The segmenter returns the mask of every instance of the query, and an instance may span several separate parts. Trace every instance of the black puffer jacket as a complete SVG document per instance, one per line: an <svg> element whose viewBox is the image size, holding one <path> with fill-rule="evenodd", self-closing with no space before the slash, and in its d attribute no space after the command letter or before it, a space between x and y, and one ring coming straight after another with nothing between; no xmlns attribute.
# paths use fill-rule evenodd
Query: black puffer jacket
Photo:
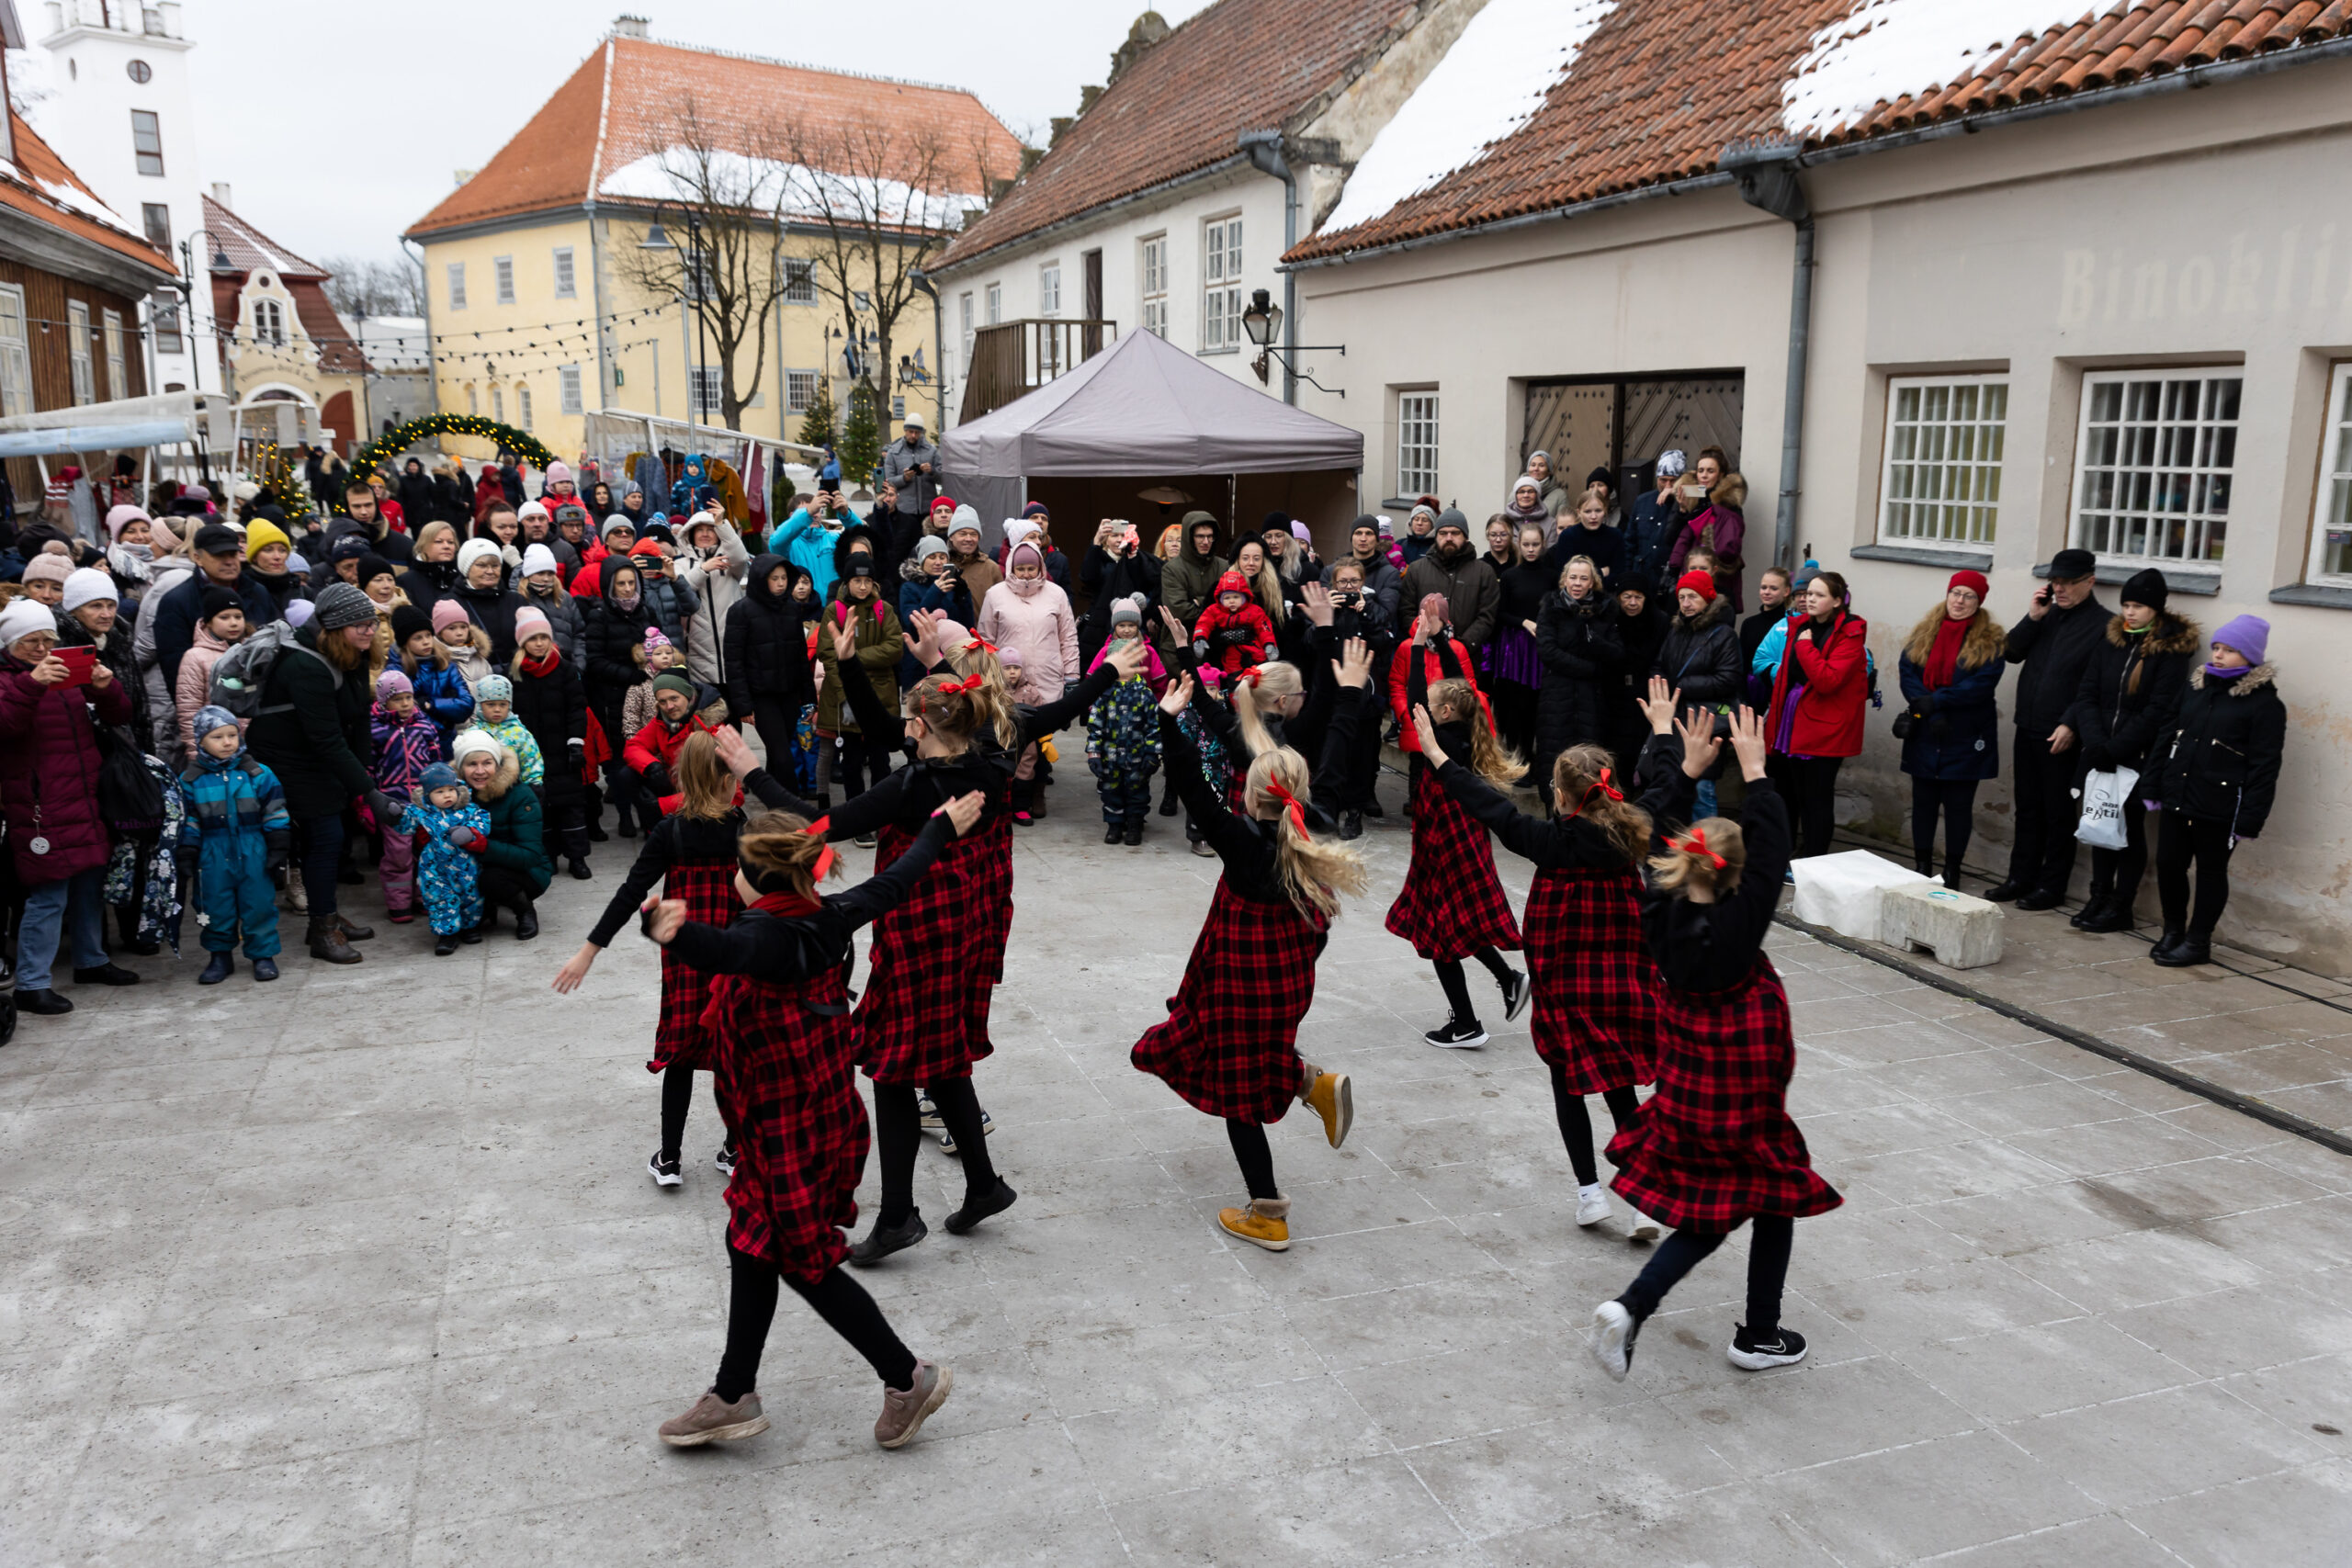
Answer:
<svg viewBox="0 0 2352 1568"><path fill-rule="evenodd" d="M724 634L724 660L729 677L728 698L730 711L740 716L754 713L756 701L787 707L795 712L816 698L808 655L805 620L819 608L770 593L769 575L776 567L787 568L792 581L808 575L778 554L761 554L752 559L743 596L729 609Z"/></svg>
<svg viewBox="0 0 2352 1568"><path fill-rule="evenodd" d="M584 743L587 736L584 688L578 667L570 657L560 653L557 668L543 676L534 676L517 663L512 673L514 716L529 730L539 748L545 764L544 779L549 806L568 803L582 795L583 784L580 771L570 760L569 744L576 739Z"/></svg>
<svg viewBox="0 0 2352 1568"><path fill-rule="evenodd" d="M2063 721L2076 733L2085 768L2106 772L2121 766L2141 772L2154 740L2172 723L2204 642L2197 623L2162 611L2148 628L2136 636L2127 630L2121 615L2109 619L2102 641L2094 649Z"/></svg>
<svg viewBox="0 0 2352 1568"><path fill-rule="evenodd" d="M1621 617L1612 600L1598 592L1576 601L1556 591L1541 602L1536 639L1544 671L1538 695L1536 772L1529 776L1539 791L1548 786L1549 760L1572 746L1588 742L1611 744L1626 727L1625 716L1614 705L1626 704L1623 670L1625 650L1620 637Z"/></svg>
<svg viewBox="0 0 2352 1568"><path fill-rule="evenodd" d="M1079 584L1092 595L1079 634L1082 660L1090 663L1095 651L1109 638L1112 604L1120 598L1137 598L1143 604L1147 636L1159 621L1156 609L1160 596L1160 562L1141 549L1115 557L1097 547L1089 547L1079 566Z"/></svg>
<svg viewBox="0 0 2352 1568"><path fill-rule="evenodd" d="M626 740L621 720L623 704L629 688L650 679L645 666L632 652L642 648L645 630L656 623L641 591L636 606L627 609L611 599L611 580L621 573L601 571L599 597L584 603L585 616L582 641L582 676L587 705L596 717L616 756Z"/></svg>
<svg viewBox="0 0 2352 1568"><path fill-rule="evenodd" d="M1680 692L1679 712L1686 714L1695 707L1713 707L1742 702L1746 688L1745 669L1729 597L1719 594L1695 616L1674 615L1668 627L1653 670Z"/></svg>
<svg viewBox="0 0 2352 1568"><path fill-rule="evenodd" d="M520 593L501 587L479 588L468 584L449 595L464 608L469 620L487 634L491 642L489 658L493 669L503 670L515 653L514 617L526 602Z"/></svg>
<svg viewBox="0 0 2352 1568"><path fill-rule="evenodd" d="M2258 837L2274 802L2289 716L2275 686L2276 666L2266 662L2234 678L2218 681L2200 665L2190 673L2175 720L2151 756L2151 771L2160 781L2160 799L2165 807L2196 818L2228 823L2237 838Z"/></svg>
<svg viewBox="0 0 2352 1568"><path fill-rule="evenodd" d="M397 574L397 582L413 605L427 615L441 598L454 596L464 584L453 559L436 561L413 558L409 569Z"/></svg>
<svg viewBox="0 0 2352 1568"><path fill-rule="evenodd" d="M298 822L333 815L374 787L365 763L370 752L369 711L372 699L365 662L350 671L337 670L319 649L321 629L314 621L294 632L295 647L282 650L273 663L246 739L254 758L277 774L288 808Z"/></svg>
<svg viewBox="0 0 2352 1568"><path fill-rule="evenodd" d="M2065 720L2086 667L2100 642L2112 612L2094 595L2070 610L2053 604L2041 620L2022 619L2008 630L2006 660L2021 666L2013 701L2013 722L2023 736L2045 738Z"/></svg>

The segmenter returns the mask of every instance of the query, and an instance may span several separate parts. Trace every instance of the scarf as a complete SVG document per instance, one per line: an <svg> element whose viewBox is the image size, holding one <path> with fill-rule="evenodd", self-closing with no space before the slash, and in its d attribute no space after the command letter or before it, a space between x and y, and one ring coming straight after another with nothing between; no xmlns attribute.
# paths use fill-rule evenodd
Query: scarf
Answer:
<svg viewBox="0 0 2352 1568"><path fill-rule="evenodd" d="M545 678L555 671L561 662L560 648L552 645L544 660L534 660L526 655L522 660L519 666L523 672L535 678Z"/></svg>
<svg viewBox="0 0 2352 1568"><path fill-rule="evenodd" d="M611 595L612 603L623 611L633 612L638 608L643 596L641 591L623 594L616 592Z"/></svg>
<svg viewBox="0 0 2352 1568"><path fill-rule="evenodd" d="M749 908L782 919L806 918L820 911L821 905L819 899L803 896L794 891L787 890L762 895Z"/></svg>
<svg viewBox="0 0 2352 1568"><path fill-rule="evenodd" d="M2249 672L2251 667L2221 667L2209 662L2203 666L2204 672L2210 678L2224 681L2233 680Z"/></svg>
<svg viewBox="0 0 2352 1568"><path fill-rule="evenodd" d="M1948 616L1939 624L1923 671L1924 682L1929 691L1939 690L1951 684L1956 677L1958 658L1973 620L1956 620Z"/></svg>

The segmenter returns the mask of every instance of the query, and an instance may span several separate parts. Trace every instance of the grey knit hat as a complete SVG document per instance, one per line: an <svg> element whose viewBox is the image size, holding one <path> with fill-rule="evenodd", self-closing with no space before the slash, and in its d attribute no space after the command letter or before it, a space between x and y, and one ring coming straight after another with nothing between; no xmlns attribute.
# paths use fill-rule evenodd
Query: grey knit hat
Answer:
<svg viewBox="0 0 2352 1568"><path fill-rule="evenodd" d="M335 581L322 589L314 598L314 622L322 630L330 631L375 622L376 615L373 604L360 590L347 583Z"/></svg>

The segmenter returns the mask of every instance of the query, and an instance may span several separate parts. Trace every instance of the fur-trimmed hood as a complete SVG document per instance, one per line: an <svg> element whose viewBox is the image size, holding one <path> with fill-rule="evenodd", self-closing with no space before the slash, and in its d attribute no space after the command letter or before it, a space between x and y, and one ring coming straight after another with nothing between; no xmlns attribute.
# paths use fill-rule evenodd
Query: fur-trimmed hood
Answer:
<svg viewBox="0 0 2352 1568"><path fill-rule="evenodd" d="M1724 473L1707 497L1710 504L1737 511L1743 510L1748 496L1748 486L1743 475L1736 469Z"/></svg>
<svg viewBox="0 0 2352 1568"><path fill-rule="evenodd" d="M2198 622L2174 615L2167 610L2159 612L2155 620L2143 636L2146 638L2144 652L2148 655L2195 653L2202 648L2203 635ZM2122 615L2118 613L2108 621L2105 635L2109 645L2120 649L2130 648L2132 640Z"/></svg>
<svg viewBox="0 0 2352 1568"><path fill-rule="evenodd" d="M2267 661L2248 670L2245 675L2234 678L2229 682L2232 697L2241 697L2275 682L2277 671L2275 664ZM2204 665L2200 662L2190 673L2188 682L2193 689L2203 689L2208 678Z"/></svg>
<svg viewBox="0 0 2352 1568"><path fill-rule="evenodd" d="M1686 616L1677 611L1672 615L1675 624L1686 626L1693 632L1702 631L1717 625L1728 624L1732 619L1734 612L1730 599L1726 594L1719 593L1695 616Z"/></svg>

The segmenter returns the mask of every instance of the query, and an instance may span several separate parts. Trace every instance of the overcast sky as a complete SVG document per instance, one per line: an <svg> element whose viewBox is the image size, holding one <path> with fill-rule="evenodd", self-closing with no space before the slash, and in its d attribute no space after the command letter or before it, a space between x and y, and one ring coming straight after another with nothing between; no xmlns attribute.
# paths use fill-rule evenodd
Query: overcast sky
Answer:
<svg viewBox="0 0 2352 1568"><path fill-rule="evenodd" d="M1145 0L892 0L887 5L812 5L804 0L655 0L628 6L616 0L413 0L393 8L346 1L299 7L279 0L186 0L183 23L192 42L204 180L229 182L239 212L288 246L308 256L397 254L397 234L453 189L453 171L481 167L587 55L624 8L647 15L656 39L844 69L971 87L1016 133L1044 141L1051 116L1074 112L1081 85L1099 83ZM1161 0L1157 8L1171 26L1204 7L1207 0Z"/></svg>

